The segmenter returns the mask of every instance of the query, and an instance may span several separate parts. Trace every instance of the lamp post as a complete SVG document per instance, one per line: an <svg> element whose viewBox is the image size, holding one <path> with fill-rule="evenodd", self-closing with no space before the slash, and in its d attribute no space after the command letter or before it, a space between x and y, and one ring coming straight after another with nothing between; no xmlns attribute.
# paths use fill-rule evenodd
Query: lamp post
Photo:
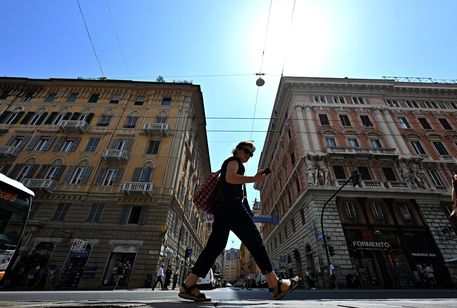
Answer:
<svg viewBox="0 0 457 308"><path fill-rule="evenodd" d="M323 220L324 216L324 212L327 205L351 180L353 184L353 187L357 186L362 187L360 179L360 175L362 175L357 171L353 171L351 175L349 178L325 203L322 209L321 214L320 220L321 226L321 231L325 250L326 254L327 264L328 267L330 264L330 259L326 236L324 230Z"/></svg>

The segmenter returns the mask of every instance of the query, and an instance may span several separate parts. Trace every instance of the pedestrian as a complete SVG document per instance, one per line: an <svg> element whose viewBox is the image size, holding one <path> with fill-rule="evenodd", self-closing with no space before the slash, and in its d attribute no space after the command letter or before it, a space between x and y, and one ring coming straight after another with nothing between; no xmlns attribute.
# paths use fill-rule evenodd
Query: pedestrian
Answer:
<svg viewBox="0 0 457 308"><path fill-rule="evenodd" d="M116 276L115 277L115 283L114 290L116 290L119 285L120 281L124 278L124 269L121 263L122 262L118 262L115 269Z"/></svg>
<svg viewBox="0 0 457 308"><path fill-rule="evenodd" d="M452 225L457 227L457 174L453 174L452 179L451 199L452 203L452 211L448 219L449 219L449 221Z"/></svg>
<svg viewBox="0 0 457 308"><path fill-rule="evenodd" d="M433 269L430 264L429 264L425 266L423 270L425 276L427 288L436 288L436 283Z"/></svg>
<svg viewBox="0 0 457 308"><path fill-rule="evenodd" d="M156 279L153 286L152 285L152 290L154 290L158 282L159 284L160 282L161 289L164 290L164 282L163 284L164 270L163 265L161 265L157 271L156 275Z"/></svg>
<svg viewBox="0 0 457 308"><path fill-rule="evenodd" d="M179 272L177 269L173 275L173 284L172 289L174 290L177 284L179 277Z"/></svg>
<svg viewBox="0 0 457 308"><path fill-rule="evenodd" d="M165 272L165 288L163 289L168 290L168 286L170 285L171 275L172 275L172 271L168 266L167 269Z"/></svg>
<svg viewBox="0 0 457 308"><path fill-rule="evenodd" d="M331 288L338 289L338 287L336 281L336 270L332 262L331 264L330 262L328 270L329 280L329 287Z"/></svg>
<svg viewBox="0 0 457 308"><path fill-rule="evenodd" d="M225 248L231 230L248 249L257 264L266 278L269 289L275 299L280 299L298 286L299 278L295 277L291 279L278 279L275 273L259 232L252 219L252 213L249 207L243 203L244 196L243 189L246 183L262 183L267 176L266 169L258 171L254 176L245 176L244 164L254 155L255 147L251 141L244 141L239 143L232 152L233 155L223 162L221 169L220 177L212 203L212 210L214 218L212 226L212 231L205 248L201 252L191 272L181 285L178 296L182 298L197 301L211 301L211 298L207 297L197 289L196 284L200 277L205 277L219 255Z"/></svg>

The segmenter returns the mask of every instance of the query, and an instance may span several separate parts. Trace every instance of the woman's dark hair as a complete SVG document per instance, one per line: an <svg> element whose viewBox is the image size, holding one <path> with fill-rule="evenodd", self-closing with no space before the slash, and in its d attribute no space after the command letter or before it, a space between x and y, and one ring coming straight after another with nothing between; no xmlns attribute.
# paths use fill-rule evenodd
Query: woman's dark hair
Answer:
<svg viewBox="0 0 457 308"><path fill-rule="evenodd" d="M256 149L252 141L241 141L232 152L232 153L235 157L236 153L237 148L238 149L242 149L248 147L253 149L253 152Z"/></svg>

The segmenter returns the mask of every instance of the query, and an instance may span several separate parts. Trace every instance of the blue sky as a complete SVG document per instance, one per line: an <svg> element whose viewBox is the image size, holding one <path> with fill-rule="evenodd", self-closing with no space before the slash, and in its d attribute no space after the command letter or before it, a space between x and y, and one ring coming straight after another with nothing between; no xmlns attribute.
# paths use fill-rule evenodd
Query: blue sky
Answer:
<svg viewBox="0 0 457 308"><path fill-rule="evenodd" d="M247 0L213 1L204 0L79 0L100 64L100 68L93 51L79 9L77 0L0 1L2 40L0 51L0 76L39 78L72 78L81 77L96 78L103 75L110 79L155 80L158 75L163 75L166 81L189 80L201 86L206 109L208 138L212 167L216 171L238 141L253 138L258 150L247 166L247 174L255 174L280 76L346 77L355 78L381 78L385 76L415 76L442 79L456 79L457 58L456 19L457 1L449 0ZM265 86L258 88L255 84L259 72L265 73ZM239 247L240 241L232 234L226 248ZM250 187L248 194L251 200L260 195Z"/></svg>

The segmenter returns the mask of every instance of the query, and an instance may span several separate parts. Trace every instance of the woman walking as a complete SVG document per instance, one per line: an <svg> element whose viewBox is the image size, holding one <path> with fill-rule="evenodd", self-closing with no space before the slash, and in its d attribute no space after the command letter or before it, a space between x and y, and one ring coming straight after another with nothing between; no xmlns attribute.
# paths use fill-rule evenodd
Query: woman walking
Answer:
<svg viewBox="0 0 457 308"><path fill-rule="evenodd" d="M263 243L259 232L252 219L252 212L243 203L243 184L248 183L262 183L266 176L263 169L254 176L245 176L244 164L253 156L255 148L252 142L245 141L239 143L233 151L233 155L224 161L221 168L220 177L212 207L214 218L211 234L205 247L199 256L190 274L181 285L178 296L182 298L197 301L211 301L211 298L207 297L197 289L196 284L199 278L205 276L214 263L216 259L225 248L229 236L229 232L233 231L251 253L255 261L265 276L271 293L274 299L280 299L298 286L299 280L298 276L291 279L279 279L273 271L272 265Z"/></svg>

